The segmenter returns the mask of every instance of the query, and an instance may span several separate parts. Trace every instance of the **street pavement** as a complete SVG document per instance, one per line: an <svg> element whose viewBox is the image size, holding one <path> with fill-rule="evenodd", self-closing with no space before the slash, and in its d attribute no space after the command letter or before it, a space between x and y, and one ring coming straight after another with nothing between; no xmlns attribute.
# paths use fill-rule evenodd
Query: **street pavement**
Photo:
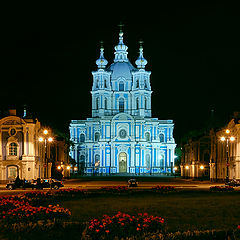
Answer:
<svg viewBox="0 0 240 240"><path fill-rule="evenodd" d="M142 178L142 177L136 180L139 182L138 189L149 189L157 185L172 186L176 187L178 189L201 190L206 190L213 186L221 186L225 183L216 183L208 181L196 181L191 179L171 178ZM89 178L91 177L84 178L79 179L74 179L64 180L64 188L70 188L93 189L98 189L102 187L109 186L127 186L127 178L116 178L112 177L104 179L105 178ZM24 189L8 190L6 188L6 184L0 184L0 195L9 194L15 194L22 193L28 191L32 191L32 189L28 189L22 190ZM234 189L236 190L240 190L240 186Z"/></svg>

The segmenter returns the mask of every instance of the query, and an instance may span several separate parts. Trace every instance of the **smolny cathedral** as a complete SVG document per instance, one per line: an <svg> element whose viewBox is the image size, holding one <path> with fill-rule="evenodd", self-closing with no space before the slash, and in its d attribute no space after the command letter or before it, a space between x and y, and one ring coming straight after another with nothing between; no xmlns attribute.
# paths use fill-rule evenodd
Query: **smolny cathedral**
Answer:
<svg viewBox="0 0 240 240"><path fill-rule="evenodd" d="M70 124L70 137L74 145L71 149L70 154L72 158L76 161L78 168L82 166L85 174L100 174L104 175L115 174L131 174L135 175L150 174L164 174L173 173L175 147L176 147L175 141L173 137L173 132L174 124L172 120L158 120L158 118L152 118L151 103L151 96L152 92L151 88L150 79L151 72L144 69L148 61L143 57L143 47L140 46L138 59L135 61L136 67L132 65L128 58L128 48L123 41L123 31L119 32L119 44L115 46L114 61L110 66L104 56L104 50L101 46L100 53L100 57L96 60L97 70L92 72L93 77L92 94L92 117L85 120L72 120Z"/></svg>

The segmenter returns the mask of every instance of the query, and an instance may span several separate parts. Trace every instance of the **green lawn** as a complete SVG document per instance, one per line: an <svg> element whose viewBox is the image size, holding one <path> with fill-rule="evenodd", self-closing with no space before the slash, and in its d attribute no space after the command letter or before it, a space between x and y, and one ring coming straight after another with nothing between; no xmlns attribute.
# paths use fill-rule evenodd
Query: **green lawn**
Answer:
<svg viewBox="0 0 240 240"><path fill-rule="evenodd" d="M157 215L165 218L169 231L180 231L209 229L230 229L236 226L236 224L240 224L240 193L236 192L230 193L212 193L205 191L184 191L161 195L150 193L141 193L122 195L101 194L87 197L83 199L67 201L61 203L62 206L71 209L73 220L82 221L86 221L91 218L100 217L104 214L112 215L119 211L134 214L141 212L147 212L150 214Z"/></svg>

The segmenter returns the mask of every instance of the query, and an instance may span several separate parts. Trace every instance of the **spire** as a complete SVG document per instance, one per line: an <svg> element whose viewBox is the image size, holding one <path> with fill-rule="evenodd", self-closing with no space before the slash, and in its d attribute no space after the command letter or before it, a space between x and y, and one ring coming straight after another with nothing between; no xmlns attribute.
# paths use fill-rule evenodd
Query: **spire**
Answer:
<svg viewBox="0 0 240 240"><path fill-rule="evenodd" d="M96 60L96 63L99 69L104 69L108 63L108 61L104 58L104 54L103 41L101 41L100 44L101 44L100 51L100 55L99 59Z"/></svg>
<svg viewBox="0 0 240 240"><path fill-rule="evenodd" d="M120 29L119 36L119 42L117 46L115 46L115 57L114 62L128 62L127 54L128 54L127 50L128 48L123 42L123 33L122 28L124 25L120 23L119 25Z"/></svg>
<svg viewBox="0 0 240 240"><path fill-rule="evenodd" d="M135 65L136 64L138 68L143 69L144 69L146 64L147 64L147 60L143 57L143 45L142 47L143 41L139 41L140 46L139 49L139 56L137 60L135 61Z"/></svg>

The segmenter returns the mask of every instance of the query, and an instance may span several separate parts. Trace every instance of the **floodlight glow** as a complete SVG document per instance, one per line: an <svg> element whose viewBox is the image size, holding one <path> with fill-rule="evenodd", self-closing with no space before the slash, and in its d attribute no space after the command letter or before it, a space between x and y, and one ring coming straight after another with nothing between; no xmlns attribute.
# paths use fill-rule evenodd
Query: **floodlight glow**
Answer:
<svg viewBox="0 0 240 240"><path fill-rule="evenodd" d="M221 141L225 141L225 137L223 135L220 139Z"/></svg>
<svg viewBox="0 0 240 240"><path fill-rule="evenodd" d="M44 141L43 137L39 137L39 142L43 142Z"/></svg>
<svg viewBox="0 0 240 240"><path fill-rule="evenodd" d="M42 132L46 135L48 134L48 130L46 129Z"/></svg>
<svg viewBox="0 0 240 240"><path fill-rule="evenodd" d="M233 136L231 136L230 139L230 141L235 141L235 137Z"/></svg>

